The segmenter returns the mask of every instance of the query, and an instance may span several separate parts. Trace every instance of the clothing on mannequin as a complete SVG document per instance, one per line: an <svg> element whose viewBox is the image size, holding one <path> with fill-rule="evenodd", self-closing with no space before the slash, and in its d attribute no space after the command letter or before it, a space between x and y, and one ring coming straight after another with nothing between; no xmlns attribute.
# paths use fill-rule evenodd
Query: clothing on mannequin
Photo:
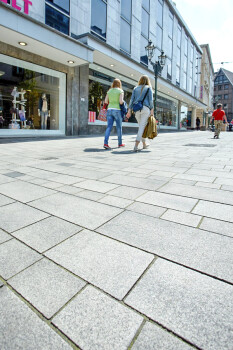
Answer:
<svg viewBox="0 0 233 350"><path fill-rule="evenodd" d="M45 93L43 93L39 101L38 114L39 117L41 117L41 128L42 130L46 130L47 128L47 120L50 115L50 110L49 101Z"/></svg>

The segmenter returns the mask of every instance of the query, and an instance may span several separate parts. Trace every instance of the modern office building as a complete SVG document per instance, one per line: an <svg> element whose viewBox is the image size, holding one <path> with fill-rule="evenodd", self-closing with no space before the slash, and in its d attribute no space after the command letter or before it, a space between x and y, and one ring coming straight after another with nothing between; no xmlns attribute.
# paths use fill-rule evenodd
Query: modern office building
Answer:
<svg viewBox="0 0 233 350"><path fill-rule="evenodd" d="M222 104L226 115L229 122L232 121L233 117L233 72L229 71L225 69L221 68L216 74L215 76L214 83L214 108L216 108L217 104L220 103Z"/></svg>
<svg viewBox="0 0 233 350"><path fill-rule="evenodd" d="M0 136L37 135L70 135L102 133L105 128L106 123L99 113L103 104L105 95L115 77L121 78L126 99L128 103L133 89L141 74L148 74L154 86L154 72L148 60L145 48L150 38L156 47L154 61L164 51L167 57L167 61L158 82L157 114L161 128L177 130L195 125L197 107L205 110L206 106L200 99L200 62L202 50L171 0L26 0L0 0ZM123 123L124 128L136 128L136 119L132 116L128 123Z"/></svg>

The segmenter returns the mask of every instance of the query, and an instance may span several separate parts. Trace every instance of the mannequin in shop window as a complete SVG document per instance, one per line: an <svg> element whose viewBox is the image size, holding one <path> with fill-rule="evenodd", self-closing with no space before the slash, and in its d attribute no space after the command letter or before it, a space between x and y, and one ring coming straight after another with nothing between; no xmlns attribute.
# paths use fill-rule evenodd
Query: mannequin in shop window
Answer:
<svg viewBox="0 0 233 350"><path fill-rule="evenodd" d="M41 128L42 130L46 130L47 128L47 121L49 116L50 118L50 111L49 100L44 92L42 95L39 101L38 114L38 115L41 119Z"/></svg>

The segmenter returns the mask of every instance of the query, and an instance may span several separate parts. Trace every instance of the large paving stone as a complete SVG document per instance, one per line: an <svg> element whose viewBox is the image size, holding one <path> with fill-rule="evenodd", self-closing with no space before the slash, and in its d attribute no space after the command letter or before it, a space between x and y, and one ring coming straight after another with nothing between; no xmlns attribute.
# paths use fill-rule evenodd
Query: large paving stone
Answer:
<svg viewBox="0 0 233 350"><path fill-rule="evenodd" d="M173 177L176 179L188 180L193 181L200 181L204 182L211 183L215 180L216 177L212 176L213 177L209 176L194 175L187 173L183 173L185 174L179 174Z"/></svg>
<svg viewBox="0 0 233 350"><path fill-rule="evenodd" d="M226 204L233 205L233 197L231 192L229 192L222 190L206 188L200 188L196 186L185 185L181 184L176 184L174 187L174 184L169 183L160 188L159 191L165 193L172 194L184 197L188 197L200 199L208 201L216 202Z"/></svg>
<svg viewBox="0 0 233 350"><path fill-rule="evenodd" d="M29 183L27 183L23 181L14 181L13 183L0 185L0 193L25 203L30 201L56 193L55 191L48 189Z"/></svg>
<svg viewBox="0 0 233 350"><path fill-rule="evenodd" d="M162 328L154 324L147 322L144 326L136 341L132 347L132 350L194 350L194 348L190 346L186 343Z"/></svg>
<svg viewBox="0 0 233 350"><path fill-rule="evenodd" d="M232 242L232 238L223 236L197 229L136 213L126 211L102 226L97 231L103 234L149 252L184 265L228 281L233 283L232 263L233 265Z"/></svg>
<svg viewBox="0 0 233 350"><path fill-rule="evenodd" d="M12 239L0 245L0 275L5 279L7 279L29 266L41 258L41 256L37 253L23 244L14 239Z"/></svg>
<svg viewBox="0 0 233 350"><path fill-rule="evenodd" d="M122 198L115 196L110 195L106 195L105 197L99 200L100 203L104 203L110 205L121 208L125 208L129 206L129 205L133 203L133 201L123 198Z"/></svg>
<svg viewBox="0 0 233 350"><path fill-rule="evenodd" d="M80 189L81 191L76 194L76 196L88 199L93 201L97 201L105 196L105 194L100 192L98 192L87 190Z"/></svg>
<svg viewBox="0 0 233 350"><path fill-rule="evenodd" d="M123 210L116 208L110 207L106 205L82 198L62 193L59 193L54 195L31 202L30 205L34 207L42 210L56 216L89 229L95 229L104 223L120 213Z"/></svg>
<svg viewBox="0 0 233 350"><path fill-rule="evenodd" d="M2 206L10 204L14 202L14 200L5 196L0 194L0 206Z"/></svg>
<svg viewBox="0 0 233 350"><path fill-rule="evenodd" d="M128 210L142 214L143 214L154 217L159 217L167 210L164 208L148 204L137 202L132 203L127 209Z"/></svg>
<svg viewBox="0 0 233 350"><path fill-rule="evenodd" d="M16 290L47 318L49 319L81 289L85 286L85 282L84 282L47 259L43 259L23 271L8 281L11 286Z"/></svg>
<svg viewBox="0 0 233 350"><path fill-rule="evenodd" d="M2 350L36 350L70 350L73 348L67 343L54 331L44 322L12 292L6 287L0 288L0 318L2 322L0 322L0 346Z"/></svg>
<svg viewBox="0 0 233 350"><path fill-rule="evenodd" d="M111 191L108 192L109 196L110 195L116 196L124 198L131 200L135 200L138 197L147 192L146 191L146 190L136 188L132 187L124 186L120 186L115 189Z"/></svg>
<svg viewBox="0 0 233 350"><path fill-rule="evenodd" d="M41 220L49 216L49 215L42 212L36 209L30 207L26 205L19 203L15 203L2 207L0 207L0 228L1 228L11 233L12 232L26 226Z"/></svg>
<svg viewBox="0 0 233 350"><path fill-rule="evenodd" d="M122 299L137 280L153 259L153 255L141 251L87 230L85 230L48 251L45 255L54 261L63 266L77 275L102 289L119 299Z"/></svg>
<svg viewBox="0 0 233 350"><path fill-rule="evenodd" d="M195 208L194 207L193 213L208 217L215 219L232 222L233 224L233 206L217 203L203 201L199 201L199 202Z"/></svg>
<svg viewBox="0 0 233 350"><path fill-rule="evenodd" d="M102 193L105 193L114 189L119 186L100 181L90 180L85 180L87 181L80 182L74 185L75 186L88 190L94 191Z"/></svg>
<svg viewBox="0 0 233 350"><path fill-rule="evenodd" d="M202 349L209 350L217 349L228 350L232 350L233 336L232 332L233 316L232 310L233 304L232 296L233 290L233 286L164 260L158 259L151 268L150 268L125 300L126 303L170 330Z"/></svg>
<svg viewBox="0 0 233 350"><path fill-rule="evenodd" d="M196 204L197 200L168 194L156 192L148 191L147 193L143 195L136 199L137 201L153 205L157 205L162 207L174 209L187 212L190 212Z"/></svg>
<svg viewBox="0 0 233 350"><path fill-rule="evenodd" d="M123 175L113 175L106 177L102 180L111 183L116 184L133 187L148 190L156 190L163 185L167 181L158 181L158 180L132 177L128 177Z"/></svg>
<svg viewBox="0 0 233 350"><path fill-rule="evenodd" d="M200 226L201 229L218 233L231 237L233 237L233 223L226 222L214 219L208 218L204 218Z"/></svg>
<svg viewBox="0 0 233 350"><path fill-rule="evenodd" d="M198 226L202 217L200 216L175 210L169 209L160 217L163 219L170 221L175 222L189 226L196 227Z"/></svg>
<svg viewBox="0 0 233 350"><path fill-rule="evenodd" d="M41 253L56 245L74 234L80 231L82 228L58 218L54 217L50 217L41 221L19 230L14 232L13 235L17 238Z"/></svg>
<svg viewBox="0 0 233 350"><path fill-rule="evenodd" d="M0 229L0 244L9 240L13 238L7 233Z"/></svg>
<svg viewBox="0 0 233 350"><path fill-rule="evenodd" d="M143 320L143 318L131 310L92 287L90 285L73 300L53 319L53 323L74 342L81 348L84 350L124 350L128 349L130 343L135 335Z"/></svg>
<svg viewBox="0 0 233 350"><path fill-rule="evenodd" d="M5 176L1 174L0 175L0 184L11 183L9 182L13 182L16 180L13 178L11 178L7 176Z"/></svg>

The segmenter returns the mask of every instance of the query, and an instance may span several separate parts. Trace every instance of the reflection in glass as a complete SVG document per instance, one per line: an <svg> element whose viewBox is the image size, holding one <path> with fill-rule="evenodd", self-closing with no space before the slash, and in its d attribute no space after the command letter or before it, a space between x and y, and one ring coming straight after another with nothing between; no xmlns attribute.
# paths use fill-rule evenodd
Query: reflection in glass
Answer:
<svg viewBox="0 0 233 350"><path fill-rule="evenodd" d="M101 0L92 0L91 3L91 30L103 37L106 38L106 30L107 12L107 6L105 2Z"/></svg>
<svg viewBox="0 0 233 350"><path fill-rule="evenodd" d="M158 25L157 24L156 35L156 46L160 49L162 49L162 28Z"/></svg>
<svg viewBox="0 0 233 350"><path fill-rule="evenodd" d="M45 23L55 29L65 34L69 35L69 17L68 17L64 15L60 12L48 5L46 5L45 12Z"/></svg>
<svg viewBox="0 0 233 350"><path fill-rule="evenodd" d="M129 23L131 23L131 19L132 5L132 1L130 0L121 0L121 16L125 18Z"/></svg>
<svg viewBox="0 0 233 350"><path fill-rule="evenodd" d="M160 1L161 0L157 0L157 23L159 23L162 28L163 22L163 6Z"/></svg>
<svg viewBox="0 0 233 350"><path fill-rule="evenodd" d="M149 13L150 11L150 0L142 0L142 5Z"/></svg>
<svg viewBox="0 0 233 350"><path fill-rule="evenodd" d="M176 101L168 99L160 95L158 95L157 100L157 118L159 121L160 125L165 126L173 127L177 127L178 113L178 106Z"/></svg>
<svg viewBox="0 0 233 350"><path fill-rule="evenodd" d="M120 48L128 53L132 52L131 51L131 28L130 24L128 24L125 20L121 18L121 29L120 42Z"/></svg>
<svg viewBox="0 0 233 350"><path fill-rule="evenodd" d="M70 0L46 0L52 3L56 6L62 9L63 10L65 10L68 14L70 10Z"/></svg>
<svg viewBox="0 0 233 350"><path fill-rule="evenodd" d="M141 41L140 56L140 61L145 64L148 65L148 58L147 53L145 48L148 44L147 38L146 40L142 35L141 37Z"/></svg>
<svg viewBox="0 0 233 350"><path fill-rule="evenodd" d="M142 15L141 30L143 35L147 38L148 38L149 34L149 15L142 7Z"/></svg>

